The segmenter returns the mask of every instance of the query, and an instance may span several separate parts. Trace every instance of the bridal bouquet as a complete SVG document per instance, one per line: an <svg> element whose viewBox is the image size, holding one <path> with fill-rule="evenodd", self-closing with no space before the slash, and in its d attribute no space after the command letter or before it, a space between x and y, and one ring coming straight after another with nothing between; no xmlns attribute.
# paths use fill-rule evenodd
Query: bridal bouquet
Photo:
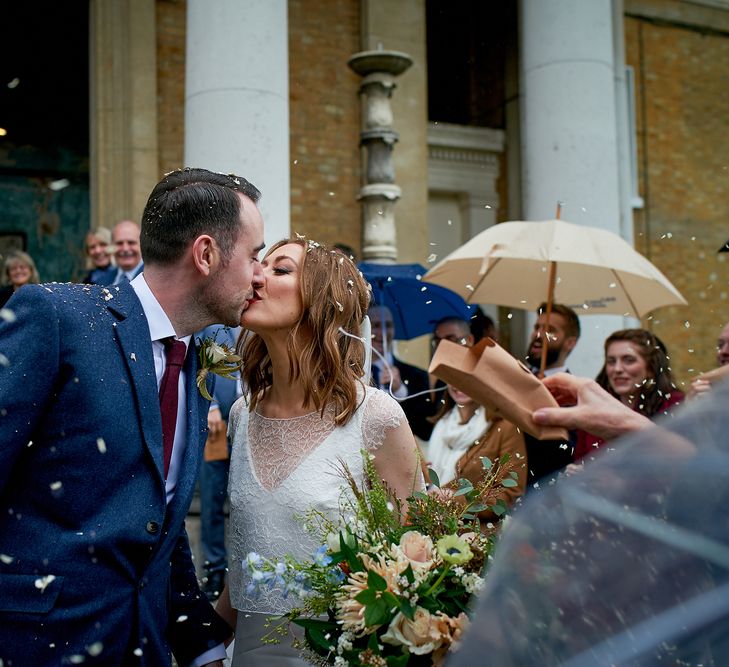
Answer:
<svg viewBox="0 0 729 667"><path fill-rule="evenodd" d="M508 456L495 463L483 458L484 476L476 486L461 479L454 491L437 491L434 495L417 492L408 500L407 521L401 523L402 508L391 496L364 453L367 482L360 488L344 463L340 468L350 493L343 502L339 524L318 512L309 512L305 518L308 528L320 538L321 546L309 561L301 562L289 557L278 563L251 552L242 564L249 576L248 593L254 593L260 587L276 587L301 599L301 605L284 616L263 641L276 642L276 634L286 635L288 622L304 627L303 656L314 665L402 667L406 665L440 665L449 651L454 649L468 623L469 605L472 595L483 587L486 565L495 540L494 525L481 526L476 514L489 508L498 516L507 510L498 497L499 487L516 485L516 473L509 471ZM438 488L438 479L431 470L431 483Z"/></svg>

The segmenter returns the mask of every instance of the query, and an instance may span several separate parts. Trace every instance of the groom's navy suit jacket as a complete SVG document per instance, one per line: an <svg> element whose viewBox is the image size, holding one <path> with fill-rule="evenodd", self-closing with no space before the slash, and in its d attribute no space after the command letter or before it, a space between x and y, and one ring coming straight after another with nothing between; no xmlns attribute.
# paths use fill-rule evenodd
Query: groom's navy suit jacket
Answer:
<svg viewBox="0 0 729 667"><path fill-rule="evenodd" d="M187 443L173 500L166 505L159 398L148 324L139 301L129 283L113 287L50 284L23 286L6 305L15 315L0 318L0 657L5 665L62 665L86 658L82 664L168 666L170 646L181 665L219 643L230 632L199 592L184 527L205 440L208 405L195 386L197 360L193 344L186 358L187 396Z"/></svg>

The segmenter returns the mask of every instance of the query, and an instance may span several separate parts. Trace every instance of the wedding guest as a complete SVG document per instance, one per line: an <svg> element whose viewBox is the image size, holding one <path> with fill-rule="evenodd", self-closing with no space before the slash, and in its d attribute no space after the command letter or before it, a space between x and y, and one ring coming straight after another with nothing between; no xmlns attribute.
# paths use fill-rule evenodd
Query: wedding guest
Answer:
<svg viewBox="0 0 729 667"><path fill-rule="evenodd" d="M723 327L717 341L716 350L716 359L719 368L729 365L729 321ZM693 399L709 392L712 387L712 382L715 383L716 379L711 379L706 376L700 375L692 380L687 399Z"/></svg>
<svg viewBox="0 0 729 667"><path fill-rule="evenodd" d="M675 406L684 400L684 394L676 388L665 346L657 336L644 329L627 329L614 332L605 341L605 363L595 381L627 407L651 419L666 414L670 414ZM577 441L575 449L575 461L580 459L604 445L603 439L581 429L577 435Z"/></svg>
<svg viewBox="0 0 729 667"><path fill-rule="evenodd" d="M317 243L295 237L275 244L262 261L263 277L254 283L255 294L240 324L252 333L242 338L243 376L248 398L238 400L231 410L229 431L232 443L229 490L231 506L230 527L230 560L237 565L229 570L229 582L216 608L236 630L233 665L306 665L296 650L288 646L262 643L268 617L289 612L297 603L277 588L258 595L248 590L240 564L251 551L280 562L288 554L301 559L310 557L320 545L299 520L311 509L337 521L346 483L337 471L345 464L358 484L365 483L363 451L373 453L372 465L395 495L403 499L423 486L416 454L416 443L400 405L386 393L364 384L365 343L359 330L369 303L369 288L353 261Z"/></svg>
<svg viewBox="0 0 729 667"><path fill-rule="evenodd" d="M429 441L424 447L429 466L436 472L442 489L454 489L455 482L461 478L469 479L475 487L484 475L483 457L495 463L505 455L509 455L508 465L517 475L517 486L500 489L494 500L501 499L509 507L525 492L527 477L527 457L524 437L514 424L494 414L488 414L486 408L479 405L466 394L448 384L443 406L435 418L435 425ZM499 518L492 510L488 509L478 513L482 521L495 521Z"/></svg>
<svg viewBox="0 0 729 667"><path fill-rule="evenodd" d="M717 363L721 366L729 364L729 321L724 326L717 342Z"/></svg>
<svg viewBox="0 0 729 667"><path fill-rule="evenodd" d="M82 282L86 284L92 284L107 285L113 282L116 275L116 269L110 249L112 243L110 230L104 227L98 227L86 234L85 247L87 258L87 266L88 272Z"/></svg>
<svg viewBox="0 0 729 667"><path fill-rule="evenodd" d="M0 307L3 307L15 292L21 287L27 284L36 284L40 282L40 278L34 261L30 255L20 250L10 252L4 262L4 267L3 276L5 284L0 290Z"/></svg>
<svg viewBox="0 0 729 667"><path fill-rule="evenodd" d="M535 375L539 373L543 346L547 345L545 377L561 372L569 372L566 359L578 343L581 332L580 321L575 311L566 305L557 303L553 304L547 324L547 303L542 303L537 310L537 318L532 331L526 360ZM541 484L552 480L574 460L574 451L576 444L576 433L570 432L568 441L552 440L538 440L529 434L525 434L529 469L528 490L539 489Z"/></svg>
<svg viewBox="0 0 729 667"><path fill-rule="evenodd" d="M436 322L431 340L431 356L434 355L441 341L445 340L469 347L476 342L469 321L455 316L448 316ZM439 414L444 403L444 393L446 389L446 383L439 379L434 375L429 375L429 385L432 390L431 397L435 413L428 421L432 421L435 414Z"/></svg>
<svg viewBox="0 0 729 667"><path fill-rule="evenodd" d="M498 329L493 319L482 310L480 306L476 306L469 320L470 327L470 331L474 338L474 342L479 342L483 337L488 337L497 342L499 339Z"/></svg>
<svg viewBox="0 0 729 667"><path fill-rule="evenodd" d="M216 601L223 591L228 564L225 537L225 504L227 497L230 441L226 438L228 447L224 457L207 460L207 453L201 465L199 476L200 506L200 540L204 561L203 591L211 602ZM212 400L208 414L208 437L225 436L231 407L240 395L240 380L217 377L212 395ZM194 336L199 340L211 339L233 351L240 331L239 327L230 328L220 325L211 325Z"/></svg>
<svg viewBox="0 0 729 667"><path fill-rule="evenodd" d="M426 371L403 361L393 355L392 346L395 329L392 313L385 305L371 305L367 312L371 322L373 351L378 351L372 358L372 380L375 385L387 391L391 391L393 396L400 401L413 433L422 440L427 440L432 430L432 425L428 418L434 414L435 407L429 391L429 379Z"/></svg>
<svg viewBox="0 0 729 667"><path fill-rule="evenodd" d="M117 266L117 271L111 284L117 285L132 280L143 271L144 266L141 253L140 236L141 231L139 225L133 221L125 220L116 224L112 231L112 241L115 247L114 255Z"/></svg>
<svg viewBox="0 0 729 667"><path fill-rule="evenodd" d="M350 259L356 264L358 261L358 257L356 252L353 247L347 244L340 242L333 244L332 248L336 251L340 252Z"/></svg>

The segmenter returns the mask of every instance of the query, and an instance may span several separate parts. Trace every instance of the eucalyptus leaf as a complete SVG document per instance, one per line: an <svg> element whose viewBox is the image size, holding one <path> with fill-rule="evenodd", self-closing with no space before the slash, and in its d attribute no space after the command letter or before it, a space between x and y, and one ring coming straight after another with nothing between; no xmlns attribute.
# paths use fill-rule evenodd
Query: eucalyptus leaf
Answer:
<svg viewBox="0 0 729 667"><path fill-rule="evenodd" d="M475 503L471 505L467 508L467 511L473 513L477 513L483 511L484 511L489 508L486 504L479 502L480 503Z"/></svg>

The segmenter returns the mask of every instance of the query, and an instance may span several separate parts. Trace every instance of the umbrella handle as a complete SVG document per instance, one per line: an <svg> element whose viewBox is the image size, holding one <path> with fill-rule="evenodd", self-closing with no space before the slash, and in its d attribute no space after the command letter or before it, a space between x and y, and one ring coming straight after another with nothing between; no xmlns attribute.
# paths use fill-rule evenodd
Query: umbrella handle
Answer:
<svg viewBox="0 0 729 667"><path fill-rule="evenodd" d="M549 342L548 333L549 322L551 314L553 302L554 290L556 279L556 262L549 262L549 279L548 292L546 306L546 317L544 335L544 339L542 343L540 366L539 372L537 377L542 380L545 374L547 358L548 346Z"/></svg>

